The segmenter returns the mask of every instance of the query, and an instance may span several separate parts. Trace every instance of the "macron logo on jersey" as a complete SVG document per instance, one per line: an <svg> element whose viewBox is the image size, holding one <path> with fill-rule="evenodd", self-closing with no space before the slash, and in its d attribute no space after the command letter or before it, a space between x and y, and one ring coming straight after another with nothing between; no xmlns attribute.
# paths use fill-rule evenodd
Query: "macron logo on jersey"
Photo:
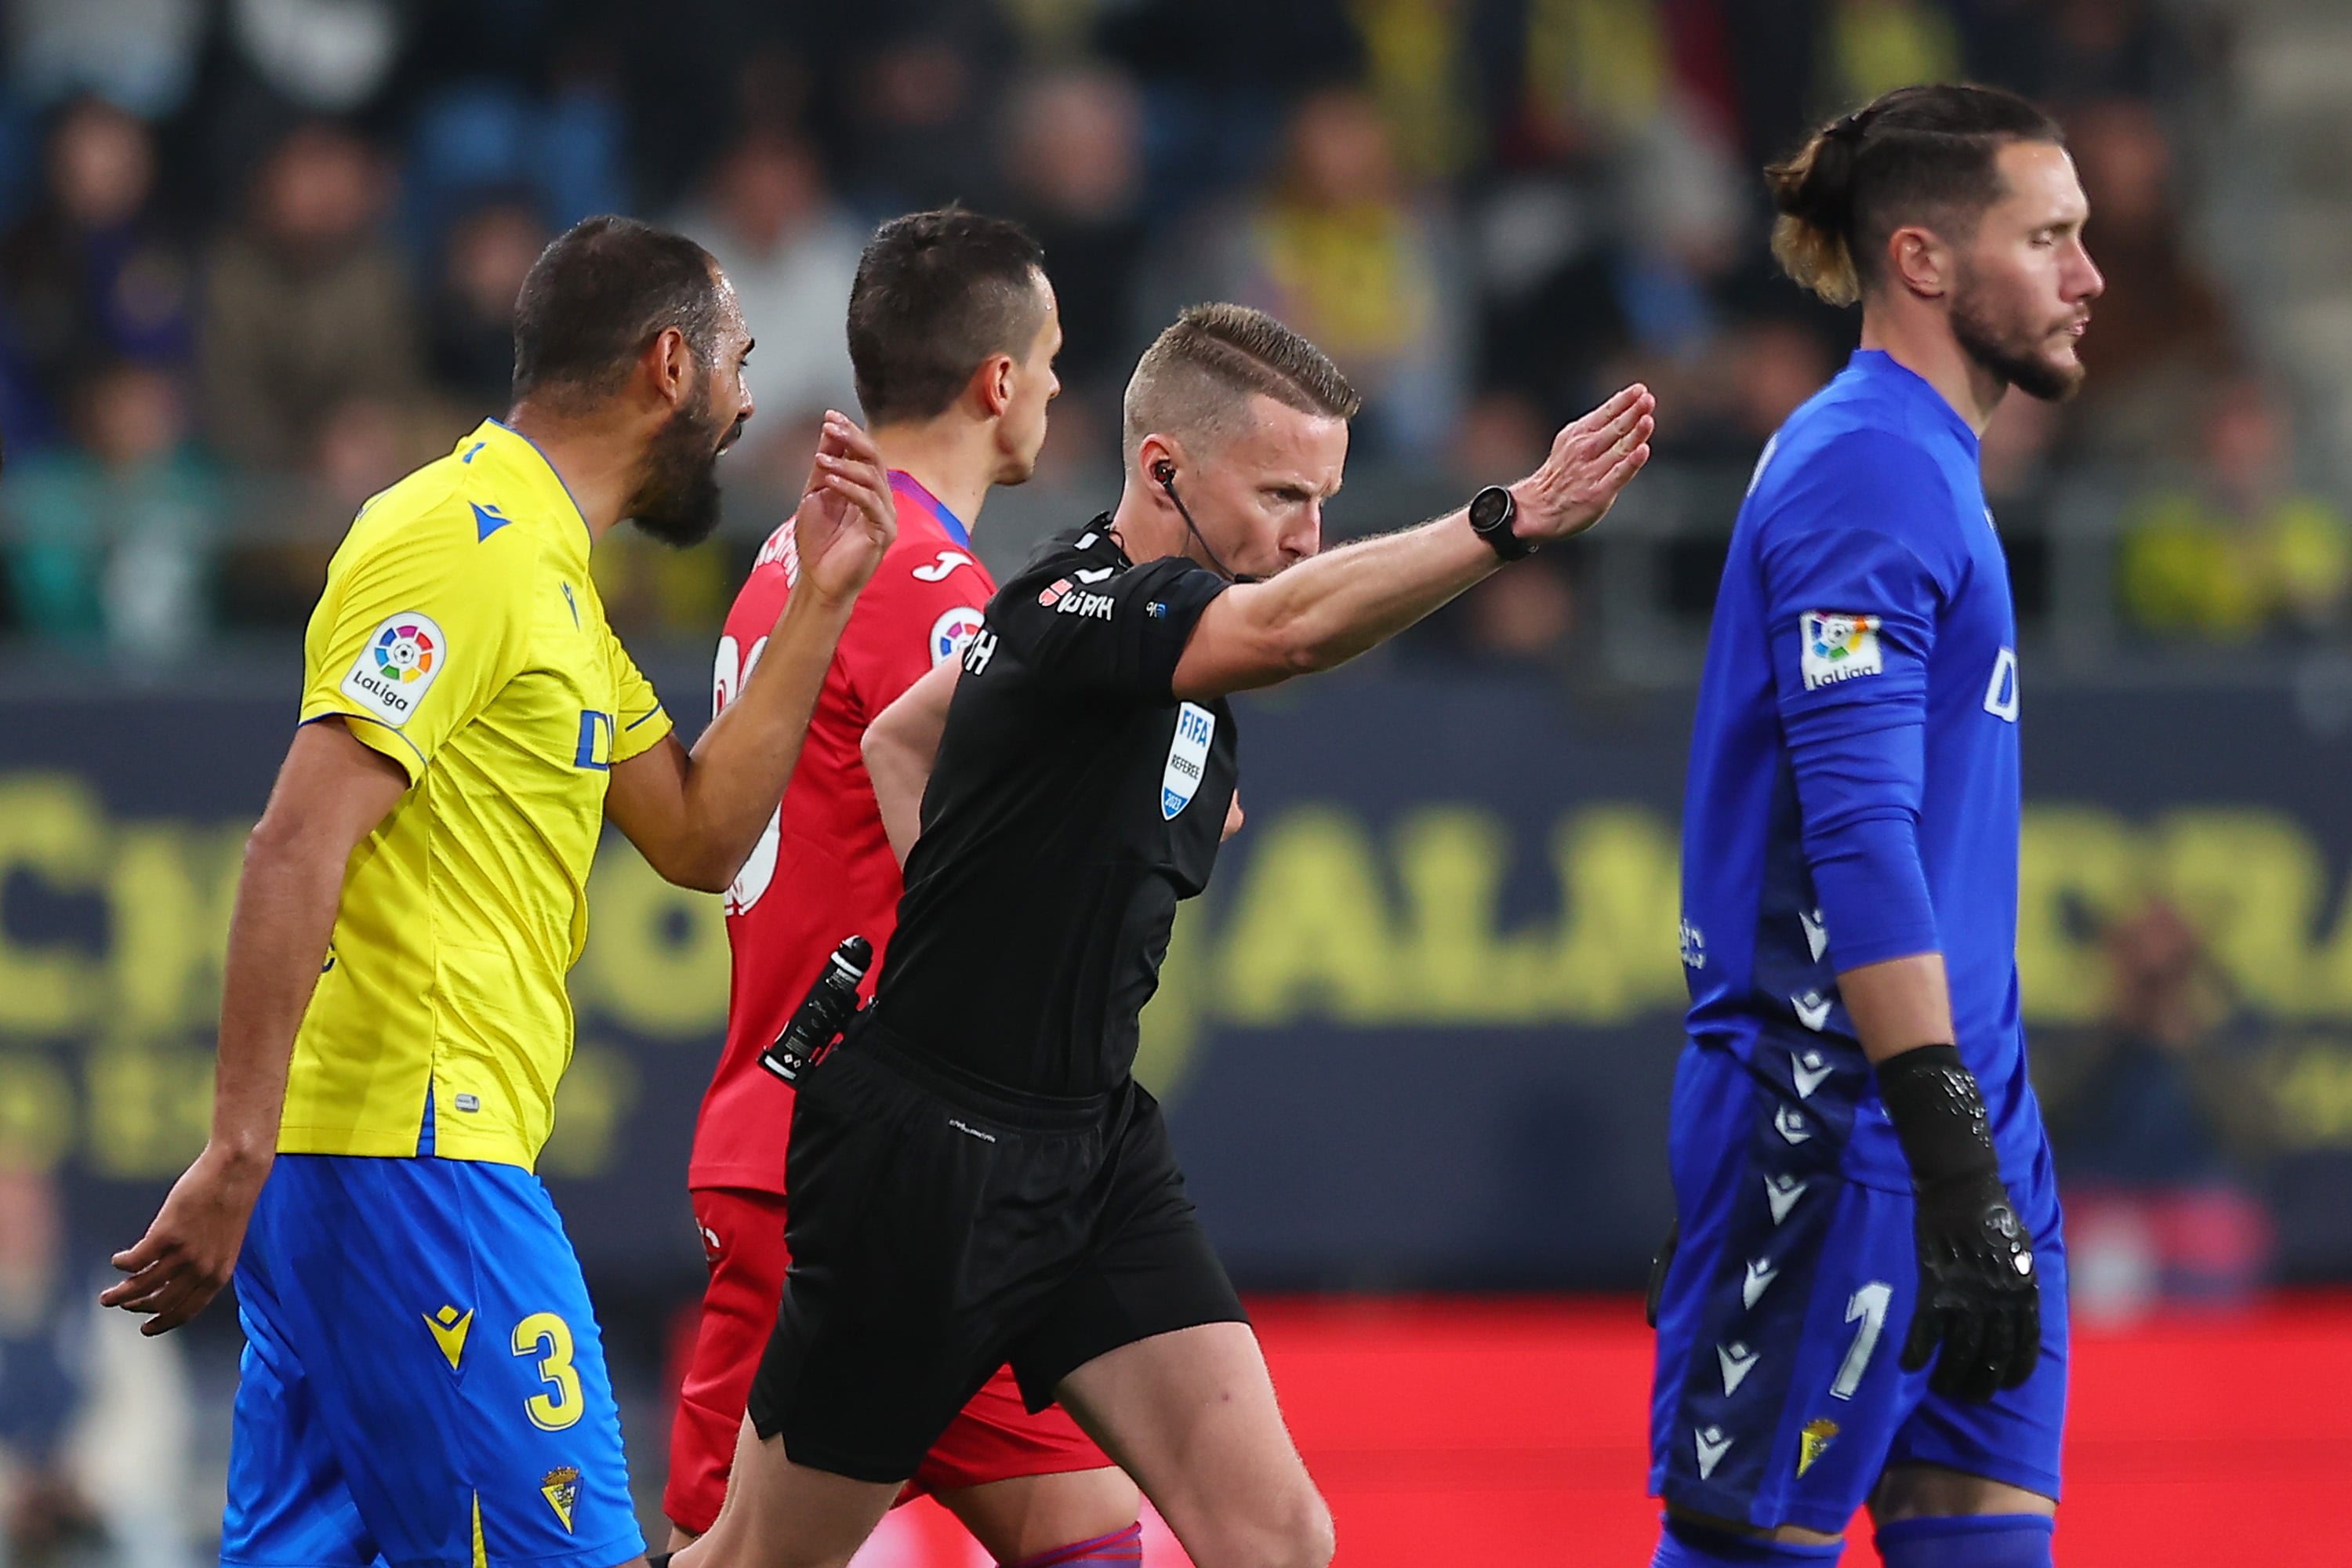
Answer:
<svg viewBox="0 0 2352 1568"><path fill-rule="evenodd" d="M1881 675L1885 669L1880 638L1881 618L1875 616L1824 611L1807 611L1801 616L1801 670L1805 689L1809 691L1859 677Z"/></svg>

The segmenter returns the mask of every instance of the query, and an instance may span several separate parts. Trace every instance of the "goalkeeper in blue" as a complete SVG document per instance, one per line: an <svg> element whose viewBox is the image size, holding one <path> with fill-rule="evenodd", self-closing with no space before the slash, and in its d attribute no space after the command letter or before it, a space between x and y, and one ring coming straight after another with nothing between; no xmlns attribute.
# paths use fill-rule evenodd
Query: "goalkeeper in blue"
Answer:
<svg viewBox="0 0 2352 1568"><path fill-rule="evenodd" d="M1710 635L1685 796L1682 946L1692 1005L1674 1093L1669 1153L1681 1232L1656 1280L1652 1489L1667 1505L1654 1568L1835 1563L1848 1521L1866 1502L1888 1568L2025 1568L2051 1563L2066 1379L2066 1271L2049 1150L2027 1070L2015 965L2020 810L2020 686L2005 555L1979 482L1979 437L2009 390L2058 400L2084 377L2077 347L2102 280L2083 244L2087 205L2055 122L2023 99L1979 87L1927 86L1898 89L1821 130L1794 159L1767 172L1779 212L1773 249L1790 277L1833 303L1862 302L1862 345L1843 372L1790 417L1764 450L1735 528Z"/></svg>

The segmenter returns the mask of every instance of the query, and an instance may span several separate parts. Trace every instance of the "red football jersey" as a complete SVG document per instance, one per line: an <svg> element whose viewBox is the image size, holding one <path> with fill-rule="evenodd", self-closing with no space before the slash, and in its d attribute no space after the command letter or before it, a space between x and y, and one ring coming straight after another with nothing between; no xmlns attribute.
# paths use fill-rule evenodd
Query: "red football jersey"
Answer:
<svg viewBox="0 0 2352 1568"><path fill-rule="evenodd" d="M971 552L963 524L908 474L892 471L899 534L856 605L825 678L794 773L775 816L726 896L733 972L725 1047L699 1113L689 1172L690 1186L743 1188L782 1194L792 1090L758 1064L840 941L853 933L866 936L880 954L892 933L902 884L859 749L866 726L916 679L960 651L978 627L995 584ZM793 523L789 519L762 547L728 616L716 659L714 709L723 709L751 673L799 574ZM865 981L870 997L878 964Z"/></svg>

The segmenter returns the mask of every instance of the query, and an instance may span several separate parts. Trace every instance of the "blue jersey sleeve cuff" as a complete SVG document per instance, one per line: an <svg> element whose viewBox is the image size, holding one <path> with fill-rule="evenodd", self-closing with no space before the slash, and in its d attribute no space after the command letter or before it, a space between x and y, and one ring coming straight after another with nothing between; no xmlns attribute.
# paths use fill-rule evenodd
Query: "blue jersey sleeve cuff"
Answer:
<svg viewBox="0 0 2352 1568"><path fill-rule="evenodd" d="M1943 949L1912 823L1903 818L1875 817L1848 822L1829 832L1809 837L1808 850L1833 967L1840 972L1895 958Z"/></svg>

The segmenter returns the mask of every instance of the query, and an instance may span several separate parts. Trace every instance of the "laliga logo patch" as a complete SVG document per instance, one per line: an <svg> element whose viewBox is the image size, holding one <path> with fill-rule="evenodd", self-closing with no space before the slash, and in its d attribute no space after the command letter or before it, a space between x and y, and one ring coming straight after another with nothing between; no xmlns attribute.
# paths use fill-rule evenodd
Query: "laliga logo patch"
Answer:
<svg viewBox="0 0 2352 1568"><path fill-rule="evenodd" d="M982 611L973 606L958 606L941 615L935 622L929 633L929 649L931 664L936 667L960 656L983 624Z"/></svg>
<svg viewBox="0 0 2352 1568"><path fill-rule="evenodd" d="M1875 616L1822 611L1805 611L1801 619L1801 668L1805 689L1811 690L1859 677L1882 674L1885 668L1880 640L1881 618Z"/></svg>
<svg viewBox="0 0 2352 1568"><path fill-rule="evenodd" d="M385 618L372 634L338 689L369 714L394 729L405 724L427 689L446 665L449 651L444 632L431 617L412 610Z"/></svg>
<svg viewBox="0 0 2352 1568"><path fill-rule="evenodd" d="M436 643L431 632L415 621L383 628L371 651L380 674L406 684L429 678L436 660Z"/></svg>
<svg viewBox="0 0 2352 1568"><path fill-rule="evenodd" d="M1170 751L1163 773L1161 806L1164 819L1171 821L1190 805L1201 784L1215 727L1215 716L1195 703L1184 702L1180 708Z"/></svg>

